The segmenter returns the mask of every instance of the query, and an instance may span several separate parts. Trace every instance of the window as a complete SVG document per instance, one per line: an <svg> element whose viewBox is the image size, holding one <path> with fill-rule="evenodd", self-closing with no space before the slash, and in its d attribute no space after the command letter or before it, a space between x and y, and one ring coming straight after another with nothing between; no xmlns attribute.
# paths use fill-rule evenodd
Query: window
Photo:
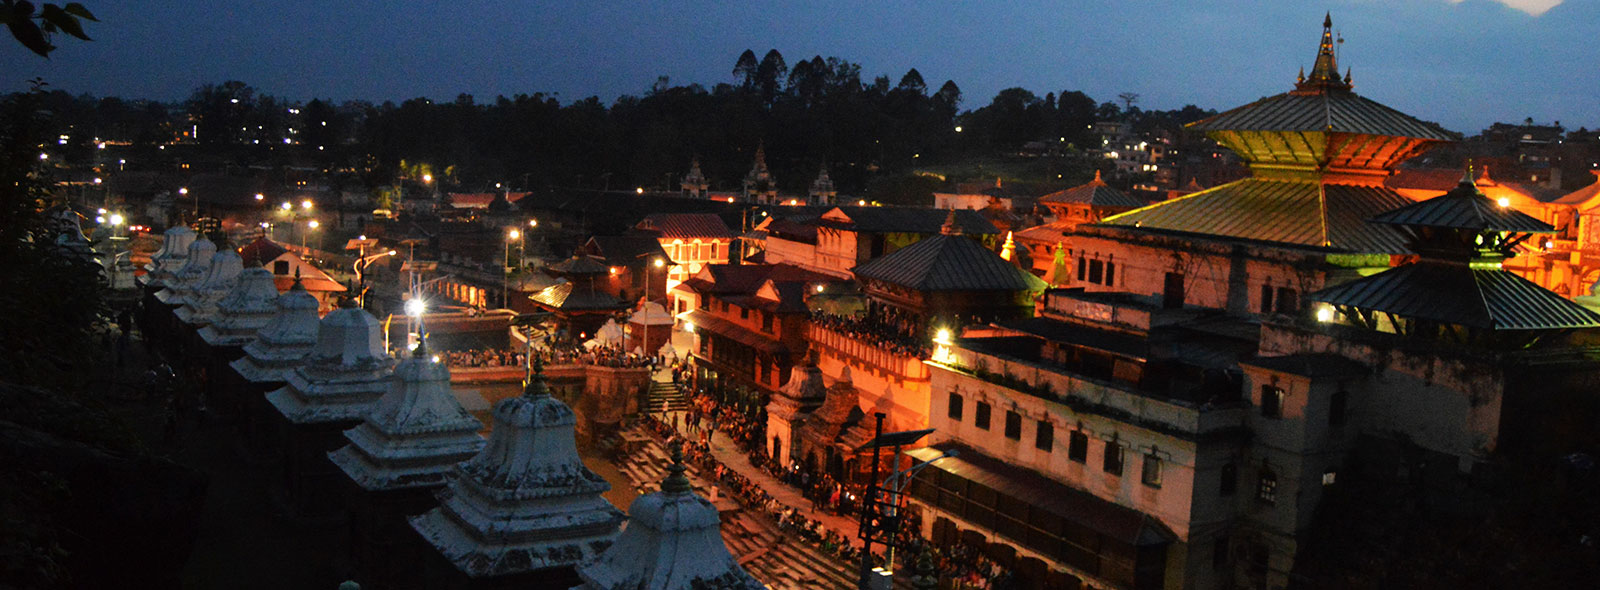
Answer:
<svg viewBox="0 0 1600 590"><path fill-rule="evenodd" d="M1088 440L1087 434L1080 430L1075 430L1069 434L1069 441L1068 456L1069 460L1082 464L1086 463Z"/></svg>
<svg viewBox="0 0 1600 590"><path fill-rule="evenodd" d="M1325 471L1322 476L1322 485L1327 486L1332 485L1336 482L1337 476L1336 471Z"/></svg>
<svg viewBox="0 0 1600 590"><path fill-rule="evenodd" d="M710 245L710 259L717 259L719 256L719 248L720 244L716 242L712 242Z"/></svg>
<svg viewBox="0 0 1600 590"><path fill-rule="evenodd" d="M774 331L774 325L773 316L771 313L763 311L761 314L762 318L762 331L770 333Z"/></svg>
<svg viewBox="0 0 1600 590"><path fill-rule="evenodd" d="M1109 286L1114 285L1114 282L1116 266L1114 262L1107 261L1105 265L1105 270L1104 285Z"/></svg>
<svg viewBox="0 0 1600 590"><path fill-rule="evenodd" d="M285 260L277 260L273 262L273 274L278 275L289 275L289 262Z"/></svg>
<svg viewBox="0 0 1600 590"><path fill-rule="evenodd" d="M1282 389L1272 385L1263 385L1261 389L1261 396L1260 407L1262 416L1268 418L1281 418L1284 393Z"/></svg>
<svg viewBox="0 0 1600 590"><path fill-rule="evenodd" d="M986 402L979 402L976 404L975 419L975 426L981 429L988 430L990 425L990 405Z"/></svg>
<svg viewBox="0 0 1600 590"><path fill-rule="evenodd" d="M1260 475L1256 492L1256 497L1259 502L1271 505L1276 503L1276 495L1277 479L1274 473L1267 469L1263 469Z"/></svg>
<svg viewBox="0 0 1600 590"><path fill-rule="evenodd" d="M1041 420L1037 422L1036 429L1035 444L1036 448L1047 452L1053 450L1053 424L1045 420Z"/></svg>
<svg viewBox="0 0 1600 590"><path fill-rule="evenodd" d="M1014 440L1020 440L1021 432L1021 416L1018 412L1007 410L1005 418L1005 424L1004 433L1005 437Z"/></svg>
<svg viewBox="0 0 1600 590"><path fill-rule="evenodd" d="M1278 313L1291 314L1296 313L1299 308L1299 297L1298 293L1295 289L1285 288L1278 288L1275 299L1275 309Z"/></svg>
<svg viewBox="0 0 1600 590"><path fill-rule="evenodd" d="M1346 422L1346 418L1348 399L1348 392L1341 390L1334 393L1330 398L1329 408L1328 425L1334 427L1341 426Z"/></svg>
<svg viewBox="0 0 1600 590"><path fill-rule="evenodd" d="M699 302L699 307L701 310L705 310L709 311L710 307L710 298L701 295Z"/></svg>
<svg viewBox="0 0 1600 590"><path fill-rule="evenodd" d="M947 410L947 415L949 419L959 422L963 416L963 397L959 394L951 392L949 395Z"/></svg>
<svg viewBox="0 0 1600 590"><path fill-rule="evenodd" d="M1080 280L1085 280L1087 276L1087 259L1081 257L1078 259L1077 278Z"/></svg>
<svg viewBox="0 0 1600 590"><path fill-rule="evenodd" d="M1233 496L1236 492L1238 481L1238 472L1237 465L1233 463L1228 463L1223 466L1220 471L1219 495L1224 497Z"/></svg>
<svg viewBox="0 0 1600 590"><path fill-rule="evenodd" d="M740 309L740 319L749 319L749 315L750 309L742 307Z"/></svg>
<svg viewBox="0 0 1600 590"><path fill-rule="evenodd" d="M1123 474L1123 450L1122 445L1115 441L1107 441L1104 453L1103 462L1103 470L1107 473L1118 475Z"/></svg>
<svg viewBox="0 0 1600 590"><path fill-rule="evenodd" d="M1260 291L1260 313L1271 313L1273 310L1273 301L1274 289L1271 285L1262 284Z"/></svg>
<svg viewBox="0 0 1600 590"><path fill-rule="evenodd" d="M1161 487L1162 473L1162 460L1153 453L1148 453L1143 456L1141 480L1144 485L1155 488Z"/></svg>
<svg viewBox="0 0 1600 590"><path fill-rule="evenodd" d="M1099 260L1089 260L1088 282L1096 284L1102 284L1104 272L1104 263Z"/></svg>

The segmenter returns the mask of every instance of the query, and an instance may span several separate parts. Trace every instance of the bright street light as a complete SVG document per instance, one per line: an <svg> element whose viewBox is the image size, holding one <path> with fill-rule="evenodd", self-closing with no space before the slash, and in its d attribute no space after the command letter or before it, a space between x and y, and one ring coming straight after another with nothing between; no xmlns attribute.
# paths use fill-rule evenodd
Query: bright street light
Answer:
<svg viewBox="0 0 1600 590"><path fill-rule="evenodd" d="M535 219L530 219L529 224L530 227L537 227L538 223L539 222Z"/></svg>
<svg viewBox="0 0 1600 590"><path fill-rule="evenodd" d="M508 240L517 240L521 238L521 233L516 229L512 229L507 233Z"/></svg>
<svg viewBox="0 0 1600 590"><path fill-rule="evenodd" d="M260 193L256 193L253 198L257 201L263 201L264 199L264 194Z"/></svg>
<svg viewBox="0 0 1600 590"><path fill-rule="evenodd" d="M424 312L426 308L426 302L420 298L413 298L408 300L407 300L404 307L407 314L413 317L420 317Z"/></svg>
<svg viewBox="0 0 1600 590"><path fill-rule="evenodd" d="M665 264L663 259L659 257L654 259L653 263L655 267L660 268L664 267Z"/></svg>
<svg viewBox="0 0 1600 590"><path fill-rule="evenodd" d="M316 220L312 220L308 222L308 227L314 230L320 227L320 222Z"/></svg>
<svg viewBox="0 0 1600 590"><path fill-rule="evenodd" d="M286 201L280 205L281 210L288 211L292 209L292 204Z"/></svg>
<svg viewBox="0 0 1600 590"><path fill-rule="evenodd" d="M431 174L425 174L421 177L424 183L430 183L434 180Z"/></svg>
<svg viewBox="0 0 1600 590"><path fill-rule="evenodd" d="M311 210L315 204L310 200L309 199L301 201L301 207L306 210Z"/></svg>
<svg viewBox="0 0 1600 590"><path fill-rule="evenodd" d="M182 187L178 191L180 195L187 195L189 191L186 187Z"/></svg>
<svg viewBox="0 0 1600 590"><path fill-rule="evenodd" d="M113 213L109 218L111 225L115 226L119 226L123 224L125 219L121 214L117 214Z"/></svg>

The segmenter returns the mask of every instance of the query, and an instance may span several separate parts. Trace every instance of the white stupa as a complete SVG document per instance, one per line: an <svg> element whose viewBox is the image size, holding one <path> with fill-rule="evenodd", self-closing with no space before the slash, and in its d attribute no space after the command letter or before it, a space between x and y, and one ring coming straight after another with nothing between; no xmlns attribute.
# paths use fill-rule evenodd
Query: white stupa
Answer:
<svg viewBox="0 0 1600 590"><path fill-rule="evenodd" d="M354 300L347 300L318 323L316 343L304 363L287 376L286 385L268 394L267 399L291 424L311 424L362 419L386 391L395 362L385 351L380 322L365 310L355 306Z"/></svg>
<svg viewBox="0 0 1600 590"><path fill-rule="evenodd" d="M305 359L317 342L319 304L297 279L290 289L278 297L275 303L276 313L268 324L243 348L244 356L229 365L245 380L254 383L286 382L289 376Z"/></svg>
<svg viewBox="0 0 1600 590"><path fill-rule="evenodd" d="M424 340L413 352L412 356L396 365L389 387L360 425L343 433L351 443L329 454L329 459L364 490L374 491L443 486L446 473L458 463L470 459L484 448L485 442L477 433L482 424L464 409L451 391L449 370L446 365L430 357Z"/></svg>
<svg viewBox="0 0 1600 590"><path fill-rule="evenodd" d="M202 281L188 292L183 304L174 313L179 320L191 326L204 326L210 323L215 317L220 300L229 294L238 283L243 267L242 259L238 252L228 247L222 247L213 255L207 273Z"/></svg>
<svg viewBox="0 0 1600 590"><path fill-rule="evenodd" d="M629 508L629 524L616 541L597 559L579 566L578 573L583 583L572 590L766 590L766 586L748 574L728 550L722 537L719 512L710 502L696 494L684 472L681 447L675 445L672 450L673 462L659 492L639 497Z"/></svg>
<svg viewBox="0 0 1600 590"><path fill-rule="evenodd" d="M279 295L271 272L261 266L253 266L242 271L238 282L232 290L218 302L216 316L210 323L199 330L199 335L209 346L216 347L243 346L256 338L258 331L267 326L276 315Z"/></svg>
<svg viewBox="0 0 1600 590"><path fill-rule="evenodd" d="M151 260L146 266L145 285L156 288L164 287L167 281L171 280L188 260L188 248L196 239L198 233L184 225L169 227L164 233L162 246L152 255Z"/></svg>
<svg viewBox="0 0 1600 590"><path fill-rule="evenodd" d="M462 572L475 579L514 575L554 568L568 568L597 557L615 538L625 516L601 495L612 486L582 463L575 444L575 415L569 407L552 396L537 363L522 396L500 401L493 410L494 426L487 446L469 461L457 465L449 484L439 492L440 507L410 519L411 526Z"/></svg>
<svg viewBox="0 0 1600 590"><path fill-rule="evenodd" d="M216 254L216 245L202 235L189 244L186 262L172 277L164 282L165 289L155 295L161 303L177 306L185 302L191 291L201 283L209 269L212 257Z"/></svg>

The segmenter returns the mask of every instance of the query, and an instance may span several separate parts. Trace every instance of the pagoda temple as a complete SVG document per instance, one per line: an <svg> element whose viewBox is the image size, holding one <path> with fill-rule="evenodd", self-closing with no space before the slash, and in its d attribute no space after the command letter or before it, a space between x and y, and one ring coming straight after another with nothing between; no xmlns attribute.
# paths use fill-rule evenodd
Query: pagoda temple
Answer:
<svg viewBox="0 0 1600 590"><path fill-rule="evenodd" d="M767 421L766 432L770 439L769 456L775 458L781 467L790 468L791 458L795 443L795 434L799 427L804 424L810 415L823 405L827 390L822 373L813 360L793 367L788 382L772 397L767 405Z"/></svg>
<svg viewBox="0 0 1600 590"><path fill-rule="evenodd" d="M629 508L629 525L609 548L597 558L577 567L582 583L571 590L765 590L766 586L748 574L728 549L722 536L719 512L709 501L695 493L686 475L681 446L674 444L669 474L661 484L661 491L639 497Z"/></svg>
<svg viewBox="0 0 1600 590"><path fill-rule="evenodd" d="M765 160L764 144L758 146L755 153L753 166L743 180L743 198L746 202L766 204L774 204L778 202L777 183Z"/></svg>
<svg viewBox="0 0 1600 590"><path fill-rule="evenodd" d="M456 465L446 487L438 493L440 507L410 519L411 525L434 550L425 580L429 587L515 588L568 589L579 582L573 567L595 558L613 542L625 516L601 495L612 486L584 465L575 446L576 416L568 406L553 397L537 362L522 395L500 401L494 408L492 431L487 445L474 458Z"/></svg>
<svg viewBox="0 0 1600 590"><path fill-rule="evenodd" d="M304 363L289 375L285 386L268 394L266 399L278 412L287 489L296 508L309 512L323 512L329 507L322 497L330 491L338 472L325 456L344 442L343 432L358 425L387 390L395 362L385 351L380 321L348 299L318 323L316 343Z"/></svg>
<svg viewBox="0 0 1600 590"><path fill-rule="evenodd" d="M953 319L957 316L974 316L991 319L1006 319L1031 315L1034 297L1047 286L1040 279L1012 264L976 240L964 235L955 211L950 211L939 235L932 236L855 267L852 271L873 302L869 313L911 330L920 331L936 318Z"/></svg>
<svg viewBox="0 0 1600 590"><path fill-rule="evenodd" d="M237 408L246 436L256 448L264 448L271 433L268 426L275 411L266 402L265 395L286 383L291 373L302 364L317 342L319 302L297 280L288 290L275 298L273 318L242 348L243 357L228 363L238 378L237 385L229 389L233 398L231 407Z"/></svg>
<svg viewBox="0 0 1600 590"><path fill-rule="evenodd" d="M539 308L554 314L559 325L565 328L572 337L578 339L592 335L618 312L630 308L630 303L608 292L598 283L612 271L596 257L581 255L575 256L546 268L546 272L566 281L541 290L529 297Z"/></svg>
<svg viewBox="0 0 1600 590"><path fill-rule="evenodd" d="M329 459L347 475L344 498L351 517L351 545L355 560L365 579L385 587L397 587L400 575L417 561L400 541L412 537L405 519L434 506L433 492L445 485L445 475L457 463L468 460L481 451L485 443L478 431L483 425L464 409L451 390L448 366L430 355L425 338L408 358L397 364L387 390L360 425L343 433L349 444L329 454Z"/></svg>
<svg viewBox="0 0 1600 590"><path fill-rule="evenodd" d="M1418 261L1313 293L1309 299L1331 305L1341 323L1443 344L1484 346L1490 348L1520 348L1551 332L1600 327L1600 315L1503 268L1503 261L1514 256L1516 247L1537 234L1555 234L1554 227L1486 197L1476 186L1469 171L1456 188L1446 194L1375 216L1371 221L1402 229L1409 235L1408 247L1419 255Z"/></svg>

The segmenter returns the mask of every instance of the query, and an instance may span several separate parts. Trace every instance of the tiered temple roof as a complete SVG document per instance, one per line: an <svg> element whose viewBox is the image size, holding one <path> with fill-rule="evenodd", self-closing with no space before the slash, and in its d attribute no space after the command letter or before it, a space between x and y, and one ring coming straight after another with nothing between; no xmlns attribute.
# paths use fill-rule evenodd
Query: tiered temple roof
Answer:
<svg viewBox="0 0 1600 590"><path fill-rule="evenodd" d="M242 346L254 340L260 330L268 325L277 314L277 302L279 295L271 272L260 266L253 266L242 271L235 287L217 303L217 314L212 322L198 331L200 336L209 346Z"/></svg>
<svg viewBox="0 0 1600 590"><path fill-rule="evenodd" d="M266 399L292 423L304 424L362 419L386 391L395 362L384 349L380 322L365 310L356 307L347 299L340 308L330 313L318 323L316 343L302 365L289 374L285 386L268 394Z"/></svg>
<svg viewBox="0 0 1600 590"><path fill-rule="evenodd" d="M1342 79L1337 72L1329 20L1325 20L1322 41L1310 76L1302 76L1293 90L1189 124L1247 160L1254 176L1107 218L1098 224L1146 232L1171 233L1272 243L1337 252L1405 254L1403 235L1394 228L1365 223L1374 215L1412 202L1382 184L1394 165L1454 136L1433 123L1423 122L1353 93L1348 74Z"/></svg>
<svg viewBox="0 0 1600 590"><path fill-rule="evenodd" d="M224 247L219 249L213 256L205 277L200 284L190 290L181 307L174 312L179 320L192 326L202 326L210 323L216 315L218 303L239 284L239 278L243 269L242 260L238 253L231 248Z"/></svg>
<svg viewBox="0 0 1600 590"><path fill-rule="evenodd" d="M456 465L448 485L439 492L440 507L410 519L411 525L455 567L473 578L514 575L545 569L570 567L596 558L615 540L624 516L601 495L612 486L582 463L575 444L575 413L566 405L552 396L541 372L536 368L521 396L500 401L493 410L493 428L487 445L474 458Z"/></svg>
<svg viewBox="0 0 1600 590"><path fill-rule="evenodd" d="M147 285L154 287L162 287L175 276L177 271L187 262L189 245L195 241L198 233L183 224L166 229L163 235L164 239L161 248L151 257L151 261L146 267L148 275Z"/></svg>
<svg viewBox="0 0 1600 590"><path fill-rule="evenodd" d="M243 347L244 356L229 364L245 380L256 383L285 382L293 371L301 364L317 343L319 302L297 281L292 287L275 299L275 314L268 324L257 333L254 339Z"/></svg>
<svg viewBox="0 0 1600 590"><path fill-rule="evenodd" d="M777 395L772 396L767 408L769 415L786 421L793 421L796 417L813 412L824 403L827 391L820 368L813 363L808 362L792 367L790 380L784 385Z"/></svg>
<svg viewBox="0 0 1600 590"><path fill-rule="evenodd" d="M455 464L469 459L484 448L484 440L476 433L483 425L464 409L451 391L449 370L446 365L430 357L425 342L414 350L412 356L398 364L389 383L389 388L360 425L344 432L349 444L329 454L329 458L363 489L371 491L443 486L445 475Z"/></svg>
<svg viewBox="0 0 1600 590"><path fill-rule="evenodd" d="M1047 194L1039 199L1039 204L1064 206L1073 205L1086 205L1094 207L1110 207L1133 208L1143 206L1144 202L1107 185L1102 179L1100 172L1096 170L1094 179L1083 185Z"/></svg>
<svg viewBox="0 0 1600 590"><path fill-rule="evenodd" d="M672 464L659 492L639 497L629 508L629 525L609 548L596 559L579 566L578 572L584 583L572 590L766 590L765 586L747 573L729 551L722 537L719 512L710 502L694 493L685 472L681 447L674 447Z"/></svg>
<svg viewBox="0 0 1600 590"><path fill-rule="evenodd" d="M922 292L949 291L1042 291L1046 286L1043 281L1004 259L975 240L964 236L955 221L957 217L952 210L942 233L922 240L854 268L853 272L859 279L880 281Z"/></svg>
<svg viewBox="0 0 1600 590"><path fill-rule="evenodd" d="M216 245L208 239L202 236L189 243L186 259L182 267L175 272L173 276L164 281L165 289L155 295L161 303L177 306L183 304L194 290L203 280L210 267L211 261L217 250Z"/></svg>

